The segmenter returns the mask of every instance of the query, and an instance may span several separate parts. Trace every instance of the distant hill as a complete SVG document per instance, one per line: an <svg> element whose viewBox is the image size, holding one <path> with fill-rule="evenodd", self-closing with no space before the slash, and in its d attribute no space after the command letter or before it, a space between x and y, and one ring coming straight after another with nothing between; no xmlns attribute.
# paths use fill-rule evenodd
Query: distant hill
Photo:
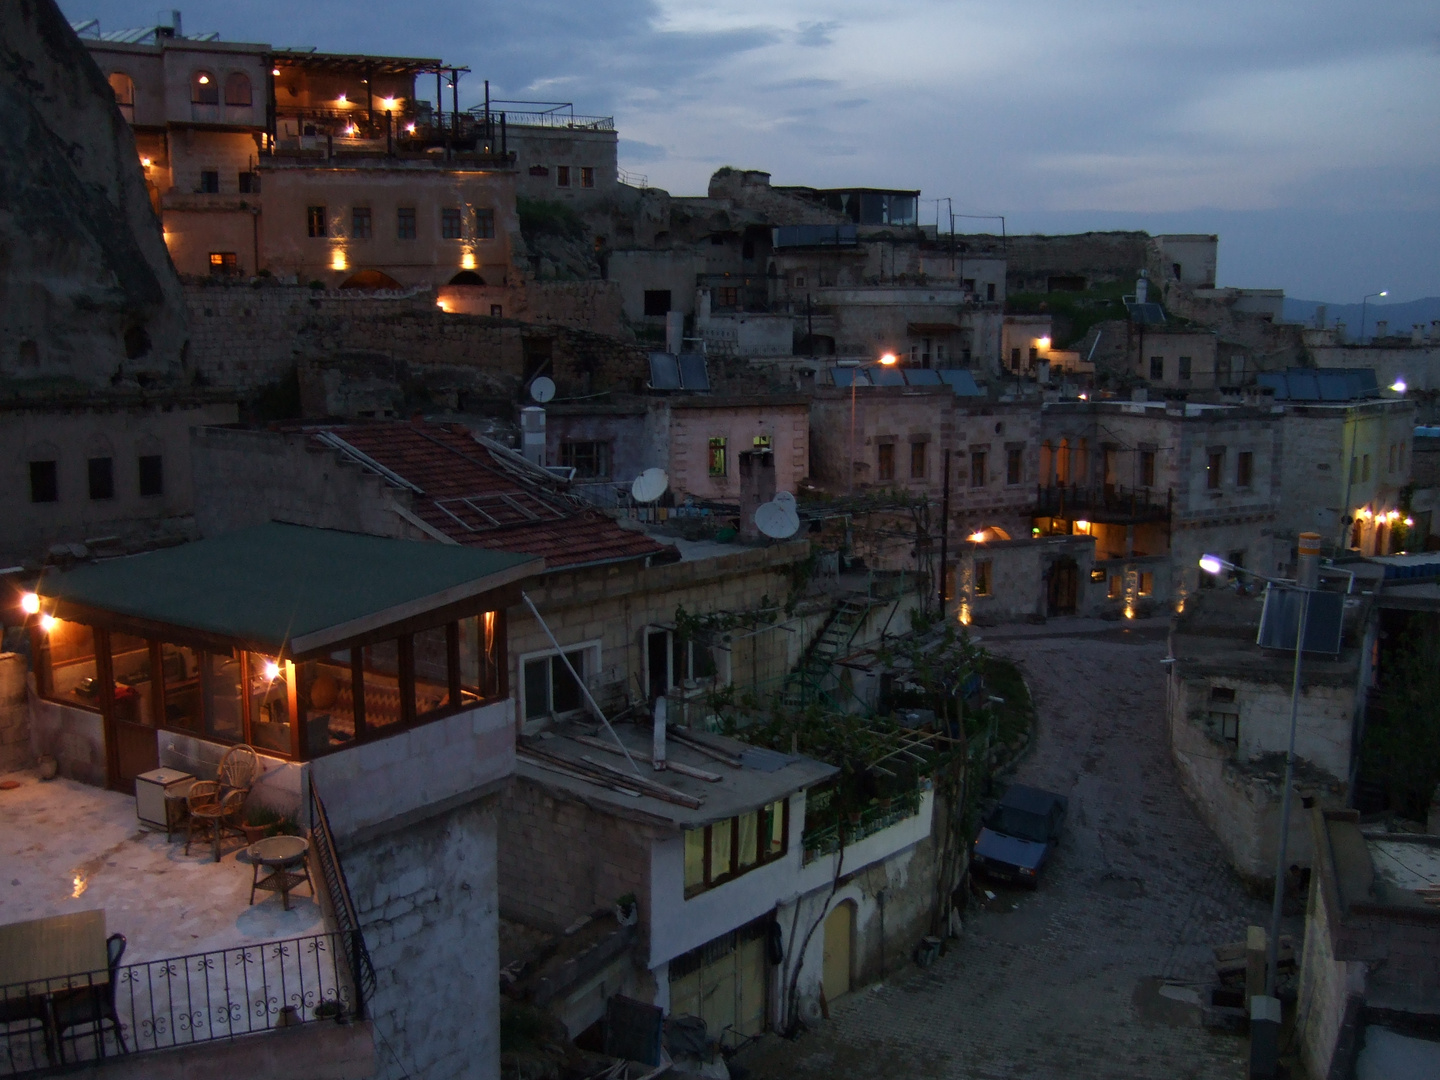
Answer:
<svg viewBox="0 0 1440 1080"><path fill-rule="evenodd" d="M1429 323L1440 318L1440 297L1428 297L1419 300L1395 304L1372 302L1365 306L1365 333L1367 337L1374 335L1377 320L1388 321L1387 334L1408 336L1414 323ZM1286 321L1314 326L1317 308L1325 306L1325 326L1333 326L1338 319L1346 324L1346 338L1353 340L1359 335L1362 312L1362 304L1333 304L1287 297L1284 301L1283 315Z"/></svg>

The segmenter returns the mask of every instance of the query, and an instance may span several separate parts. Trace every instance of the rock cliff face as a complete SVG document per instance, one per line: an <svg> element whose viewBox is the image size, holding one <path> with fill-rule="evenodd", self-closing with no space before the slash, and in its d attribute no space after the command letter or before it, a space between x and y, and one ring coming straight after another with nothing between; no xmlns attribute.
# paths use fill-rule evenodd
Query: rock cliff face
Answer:
<svg viewBox="0 0 1440 1080"><path fill-rule="evenodd" d="M0 393L6 396L77 388L169 384L185 381L186 311L181 287L150 204L132 133L117 107L107 82L52 0L5 0L0 6L0 155Z"/></svg>

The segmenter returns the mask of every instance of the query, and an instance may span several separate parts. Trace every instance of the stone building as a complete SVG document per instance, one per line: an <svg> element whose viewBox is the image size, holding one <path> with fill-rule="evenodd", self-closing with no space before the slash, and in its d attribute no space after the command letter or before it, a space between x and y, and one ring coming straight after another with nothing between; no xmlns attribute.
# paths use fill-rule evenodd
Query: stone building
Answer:
<svg viewBox="0 0 1440 1080"><path fill-rule="evenodd" d="M1262 595L1212 589L1189 599L1171 629L1167 709L1171 748L1185 787L1221 841L1238 873L1254 882L1273 880L1283 787L1281 780L1289 734L1294 651L1263 649L1254 643L1264 601ZM1329 809L1348 806L1358 766L1357 750L1363 726L1367 693L1374 680L1371 664L1376 628L1371 618L1372 604L1358 593L1346 599L1341 650L1336 656L1305 652L1296 729L1296 786L1302 795ZM1294 815L1286 855L1291 865L1310 865L1310 833L1301 815Z"/></svg>
<svg viewBox="0 0 1440 1080"><path fill-rule="evenodd" d="M1358 1075L1432 1075L1440 1063L1440 1046L1434 1038L1434 1018L1440 1003L1440 909L1426 899L1440 869L1440 848L1435 837L1366 831L1354 810L1324 810L1316 805L1307 816L1315 855L1310 881L1295 1028L1303 1062L1310 1076L1329 1080Z"/></svg>
<svg viewBox="0 0 1440 1080"><path fill-rule="evenodd" d="M1156 326L1134 326L1131 333L1135 340L1135 375L1148 381L1150 387L1170 390L1211 390L1233 384L1228 366L1222 370L1219 361L1217 335L1210 331L1162 325Z"/></svg>
<svg viewBox="0 0 1440 1080"><path fill-rule="evenodd" d="M549 406L546 411L547 464L575 469L575 487L600 504L611 505L646 468L664 469L670 481L666 504L683 503L688 498L734 504L741 497L741 453L768 450L773 455L775 489L795 493L810 469L808 400L795 395L654 395L646 397L612 396L607 403Z"/></svg>

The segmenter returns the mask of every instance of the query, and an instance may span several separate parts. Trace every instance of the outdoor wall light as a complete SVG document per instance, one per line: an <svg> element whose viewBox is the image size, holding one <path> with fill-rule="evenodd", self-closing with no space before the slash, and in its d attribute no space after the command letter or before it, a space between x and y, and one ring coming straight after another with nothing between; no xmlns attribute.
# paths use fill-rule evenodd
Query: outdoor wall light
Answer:
<svg viewBox="0 0 1440 1080"><path fill-rule="evenodd" d="M986 538L984 530L982 530L970 534L967 539L971 542L978 543L984 542Z"/></svg>
<svg viewBox="0 0 1440 1080"><path fill-rule="evenodd" d="M47 613L40 616L39 623L42 632L49 634L54 628L58 621L54 616Z"/></svg>
<svg viewBox="0 0 1440 1080"><path fill-rule="evenodd" d="M342 92L337 95L336 103L343 106L348 103L346 93Z"/></svg>
<svg viewBox="0 0 1440 1080"><path fill-rule="evenodd" d="M1088 534L1091 524L1089 521L1081 520L1077 520L1074 524L1076 529L1083 534Z"/></svg>
<svg viewBox="0 0 1440 1080"><path fill-rule="evenodd" d="M406 132L411 135L415 134L416 130L416 124L412 122L407 124L405 128Z"/></svg>
<svg viewBox="0 0 1440 1080"><path fill-rule="evenodd" d="M33 615L38 613L40 609L40 599L37 593L31 592L25 592L21 598L20 605L23 612L28 615Z"/></svg>
<svg viewBox="0 0 1440 1080"><path fill-rule="evenodd" d="M898 357L893 353L885 353L880 357L878 362L884 366L894 366L898 361Z"/></svg>
<svg viewBox="0 0 1440 1080"><path fill-rule="evenodd" d="M1204 554L1199 561L1199 565L1202 570L1213 575L1217 575L1223 572L1229 565L1226 561L1213 554Z"/></svg>
<svg viewBox="0 0 1440 1080"><path fill-rule="evenodd" d="M198 85L208 85L210 81L209 75L201 74L197 79Z"/></svg>
<svg viewBox="0 0 1440 1080"><path fill-rule="evenodd" d="M266 660L262 669L264 678L268 681L273 681L279 677L280 671L278 663L273 660Z"/></svg>
<svg viewBox="0 0 1440 1080"><path fill-rule="evenodd" d="M332 254L331 266L333 270L343 271L348 269L348 262L346 254L343 250L335 250Z"/></svg>
<svg viewBox="0 0 1440 1080"><path fill-rule="evenodd" d="M398 103L396 98L392 96L382 99L382 108L386 111L394 111L397 107Z"/></svg>
<svg viewBox="0 0 1440 1080"><path fill-rule="evenodd" d="M474 270L476 265L476 260L473 252L466 252L462 254L461 264L463 269L468 270Z"/></svg>
<svg viewBox="0 0 1440 1080"><path fill-rule="evenodd" d="M1036 342L1037 348L1042 351L1049 351L1051 347L1051 338L1048 336L1043 336L1035 340Z"/></svg>
<svg viewBox="0 0 1440 1080"><path fill-rule="evenodd" d="M1389 389L1399 394L1404 394L1408 389L1407 384L1403 377L1398 377L1395 382L1390 385Z"/></svg>
<svg viewBox="0 0 1440 1080"><path fill-rule="evenodd" d="M272 68L272 76L276 76L278 77L281 73L279 67Z"/></svg>

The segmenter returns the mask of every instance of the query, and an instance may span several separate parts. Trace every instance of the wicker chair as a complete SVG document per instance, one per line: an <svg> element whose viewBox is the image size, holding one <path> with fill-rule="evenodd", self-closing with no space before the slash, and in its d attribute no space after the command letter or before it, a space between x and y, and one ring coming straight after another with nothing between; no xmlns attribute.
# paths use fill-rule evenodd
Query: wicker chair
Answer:
<svg viewBox="0 0 1440 1080"><path fill-rule="evenodd" d="M237 789L226 792L223 796L218 794L218 783L201 781L192 785L192 793L187 798L189 814L185 852L188 856L191 841L197 830L203 835L208 829L213 843L214 862L220 861L222 837L227 831L243 839L244 833L240 825L240 819L248 791ZM196 796L194 789L203 785L208 789Z"/></svg>

